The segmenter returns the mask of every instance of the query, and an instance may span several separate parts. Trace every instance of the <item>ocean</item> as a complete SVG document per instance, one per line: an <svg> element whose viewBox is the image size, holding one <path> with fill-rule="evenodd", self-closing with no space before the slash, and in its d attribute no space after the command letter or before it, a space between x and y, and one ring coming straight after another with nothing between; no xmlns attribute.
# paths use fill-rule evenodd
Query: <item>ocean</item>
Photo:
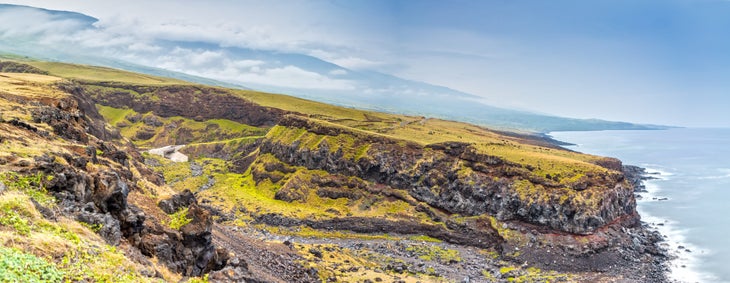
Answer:
<svg viewBox="0 0 730 283"><path fill-rule="evenodd" d="M643 221L650 224L666 236L665 246L678 258L671 261L671 278L684 282L730 282L730 129L677 128L668 130L646 131L555 132L549 134L556 139L575 144L566 148L585 153L619 158L626 164L645 167L656 179L645 182L648 193L640 193L641 199L637 199L639 213Z"/></svg>

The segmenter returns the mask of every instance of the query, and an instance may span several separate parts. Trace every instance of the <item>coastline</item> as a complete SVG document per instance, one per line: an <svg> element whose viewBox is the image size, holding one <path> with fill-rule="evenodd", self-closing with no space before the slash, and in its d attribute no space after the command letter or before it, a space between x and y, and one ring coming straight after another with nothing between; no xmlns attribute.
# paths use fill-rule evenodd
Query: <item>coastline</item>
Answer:
<svg viewBox="0 0 730 283"><path fill-rule="evenodd" d="M676 222L671 220L651 215L643 206L648 203L655 202L662 202L670 199L661 194L662 190L659 183L668 179L674 174L664 171L648 167L644 167L630 166L641 169L638 182L641 186L636 186L635 194L637 197L637 205L636 209L641 218L642 225L647 226L650 231L655 231L661 234L663 240L658 243L660 248L666 253L668 257L665 263L667 268L667 278L672 282L690 283L701 282L717 282L718 278L711 274L704 273L698 269L700 262L700 256L709 253L697 246L690 243L686 240L686 236L687 230L679 228Z"/></svg>
<svg viewBox="0 0 730 283"><path fill-rule="evenodd" d="M646 168L637 179L636 210L641 218L642 226L647 226L647 230L656 231L662 235L661 247L669 254L666 260L667 276L666 282L721 282L730 283L730 272L726 267L730 247L726 246L726 234L714 232L719 228L729 227L730 219L722 217L727 208L723 200L727 194L725 189L730 183L730 171L725 162L730 153L725 141L730 137L730 130L722 131L686 128L665 131L609 131L599 134L589 134L570 132L556 132L550 133L555 139L569 141L576 144L568 149L591 154L616 157L628 164L635 164ZM697 149L696 144L704 145Z"/></svg>

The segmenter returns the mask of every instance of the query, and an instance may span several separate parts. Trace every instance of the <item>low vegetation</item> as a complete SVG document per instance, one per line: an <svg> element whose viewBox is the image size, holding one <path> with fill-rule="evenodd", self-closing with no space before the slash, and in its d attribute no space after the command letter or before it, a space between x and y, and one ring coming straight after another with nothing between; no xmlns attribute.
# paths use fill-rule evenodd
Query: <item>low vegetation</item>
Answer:
<svg viewBox="0 0 730 283"><path fill-rule="evenodd" d="M153 258L146 262L130 259L126 244L111 247L97 233L103 227L80 223L60 215L57 201L44 187L52 178L27 168L40 155L66 166L75 161L61 156L87 151L95 153L99 161L73 165L93 173L113 167L132 176L136 183L129 198L162 225L177 231L192 221L185 206L168 215L156 208L159 200L190 189L202 206L212 209L217 225L231 226L260 234L268 242L282 245L279 239L300 239L302 243L286 244L302 266L313 269L323 282L449 282L442 271L452 266L468 265L477 253L483 262L500 266L481 272L483 281L547 282L572 280L572 276L501 260L519 257L519 251L505 251L478 245L469 250L452 245L451 232L479 236L494 233L500 244L525 245L534 239L495 215L472 213L457 214L447 205L467 206L462 195L452 195L446 204L413 195L411 186L424 186L424 192L439 195L449 180L463 181L464 187L473 186L478 181L495 185L488 190L506 189L530 210L546 203L597 211L604 203L593 193L609 188L621 173L601 166L602 158L560 149L529 133L505 134L474 125L431 118L372 112L334 106L282 95L252 91L201 87L180 81L98 67L49 62L29 61L27 67L13 63L0 64L0 71L29 71L24 73L0 73L0 92L11 94L0 99L0 130L7 134L0 138L0 276L11 281L46 282L71 281L106 282L145 282L158 273L167 281L179 281L181 276L171 272ZM51 104L70 95L57 87L60 81L98 96L114 97L115 93L158 102L164 98L156 89L163 86L195 93L205 92L227 94L253 103L272 120L295 116L309 124L305 127L284 125L277 120L256 121L256 127L237 120L204 118L183 113L165 116L161 113L137 111L129 107L96 104L96 109L107 122L106 129L123 137L103 142L128 145L127 165L111 160L113 153L72 140L51 135L55 128L33 119L33 113L13 96L40 103ZM261 150L266 142L294 147L303 158L324 159L334 156L354 167L327 171L284 162L289 151L278 155ZM497 160L490 168L477 166L485 162L456 157L428 181L424 179L436 160L454 157L434 146L449 142L474 150L474 156ZM367 174L348 174L372 159L379 148L391 148L395 156L414 157L408 168L380 167ZM420 228L403 234L363 229L360 233L334 226L342 221L363 222L370 220ZM161 156L133 152L169 145L185 145L181 151L190 157L188 162L174 162ZM378 177L399 170L405 174L409 185L397 186L380 182ZM189 282L208 281L204 276ZM325 223L317 229L311 223ZM34 130L18 131L16 126Z"/></svg>
<svg viewBox="0 0 730 283"><path fill-rule="evenodd" d="M0 195L0 258L0 274L0 278L7 279L11 282L53 282L66 281L121 282L146 282L150 280L138 272L148 269L129 260L124 253L115 247L109 246L91 229L75 221L61 217L56 221L49 221L36 209L31 196L39 197L43 189L41 183L34 183L40 178L36 176L26 177L6 172L0 175L0 181L7 187ZM41 200L47 200L49 196L43 196Z"/></svg>

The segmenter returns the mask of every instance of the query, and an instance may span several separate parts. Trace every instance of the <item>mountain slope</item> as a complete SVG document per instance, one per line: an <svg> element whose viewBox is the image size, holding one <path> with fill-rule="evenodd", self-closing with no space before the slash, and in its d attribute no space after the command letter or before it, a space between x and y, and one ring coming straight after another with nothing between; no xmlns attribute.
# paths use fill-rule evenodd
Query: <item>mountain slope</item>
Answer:
<svg viewBox="0 0 730 283"><path fill-rule="evenodd" d="M36 64L40 72L86 74L83 81L38 74L0 73L1 146L0 179L7 189L0 194L0 204L9 203L26 210L0 209L0 239L3 246L13 247L13 258L46 267L65 279L97 281L107 278L132 281L155 280L177 281L182 276L207 276L210 281L295 282L395 281L448 282L468 278L477 282L523 282L568 281L612 282L631 281L664 282L663 255L656 242L661 238L639 224L632 187L618 160L566 151L531 135L508 135L464 123L343 108L287 96L167 81L110 69L70 65L68 71L56 64L47 70ZM85 256L66 262L75 255L101 252L126 266L128 277L86 262ZM49 232L76 239L82 244L49 253L40 248ZM170 145L185 146L162 150L162 157L143 150ZM187 155L187 161L176 162L165 157L177 152ZM108 261L100 261L100 265L116 265Z"/></svg>
<svg viewBox="0 0 730 283"><path fill-rule="evenodd" d="M90 34L113 41L116 37L125 37L94 25L96 19L71 12L51 11L22 6L5 5L0 7L0 35L0 50L8 52L50 60L114 67L152 75L169 77L204 84L238 88L242 85L263 91L282 93L342 106L371 110L456 120L506 129L516 129L539 132L583 130L634 129L662 129L658 126L596 120L573 119L494 107L483 103L481 98L448 88L404 79L376 72L348 69L309 55L233 47L225 47L201 42L140 39L119 45L110 43L100 48L96 38L85 38ZM39 19L47 23L47 29L29 29L16 27L37 26ZM32 17L11 17L28 12ZM127 54L127 61L118 58L118 54ZM170 71L149 66L164 67Z"/></svg>

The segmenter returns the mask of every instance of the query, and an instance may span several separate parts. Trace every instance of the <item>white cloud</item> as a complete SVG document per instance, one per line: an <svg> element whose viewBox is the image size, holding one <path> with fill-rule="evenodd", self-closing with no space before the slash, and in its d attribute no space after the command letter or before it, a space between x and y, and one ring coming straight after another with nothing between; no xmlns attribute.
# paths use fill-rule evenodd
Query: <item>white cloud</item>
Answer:
<svg viewBox="0 0 730 283"><path fill-rule="evenodd" d="M74 31L80 29L83 24L76 20L60 19L42 11L24 8L11 8L0 11L0 36L5 37L21 37L45 35L50 36L56 34L66 34Z"/></svg>
<svg viewBox="0 0 730 283"><path fill-rule="evenodd" d="M354 82L347 80L333 79L318 73L305 70L298 67L289 65L281 68L262 69L257 72L242 73L237 79L244 83L248 82L253 83L292 88L331 90L353 90L356 88Z"/></svg>
<svg viewBox="0 0 730 283"><path fill-rule="evenodd" d="M214 65L219 65L221 60L224 58L222 52L218 52L206 50L199 53L195 53L189 57L191 65L199 67L203 66Z"/></svg>
<svg viewBox="0 0 730 283"><path fill-rule="evenodd" d="M234 63L232 64L238 68L252 68L258 66L264 65L265 63L264 61L258 60L240 60L233 62Z"/></svg>
<svg viewBox="0 0 730 283"><path fill-rule="evenodd" d="M384 66L385 64L381 62L355 57L343 57L339 58L328 58L329 61L341 66L351 69L371 69Z"/></svg>
<svg viewBox="0 0 730 283"><path fill-rule="evenodd" d="M155 58L150 64L166 69L219 80L239 83L243 85L253 84L292 88L326 90L356 90L356 85L354 81L333 78L329 76L290 65L281 66L260 60L232 60L228 58L221 52L213 52L206 50L195 50L177 47L167 54ZM340 69L334 71L345 71Z"/></svg>
<svg viewBox="0 0 730 283"><path fill-rule="evenodd" d="M128 46L128 49L133 52L157 52L162 50L162 47L157 45L147 43L143 42L135 42Z"/></svg>
<svg viewBox="0 0 730 283"><path fill-rule="evenodd" d="M329 72L330 75L340 76L341 75L345 75L349 73L346 70L342 69L334 69Z"/></svg>

